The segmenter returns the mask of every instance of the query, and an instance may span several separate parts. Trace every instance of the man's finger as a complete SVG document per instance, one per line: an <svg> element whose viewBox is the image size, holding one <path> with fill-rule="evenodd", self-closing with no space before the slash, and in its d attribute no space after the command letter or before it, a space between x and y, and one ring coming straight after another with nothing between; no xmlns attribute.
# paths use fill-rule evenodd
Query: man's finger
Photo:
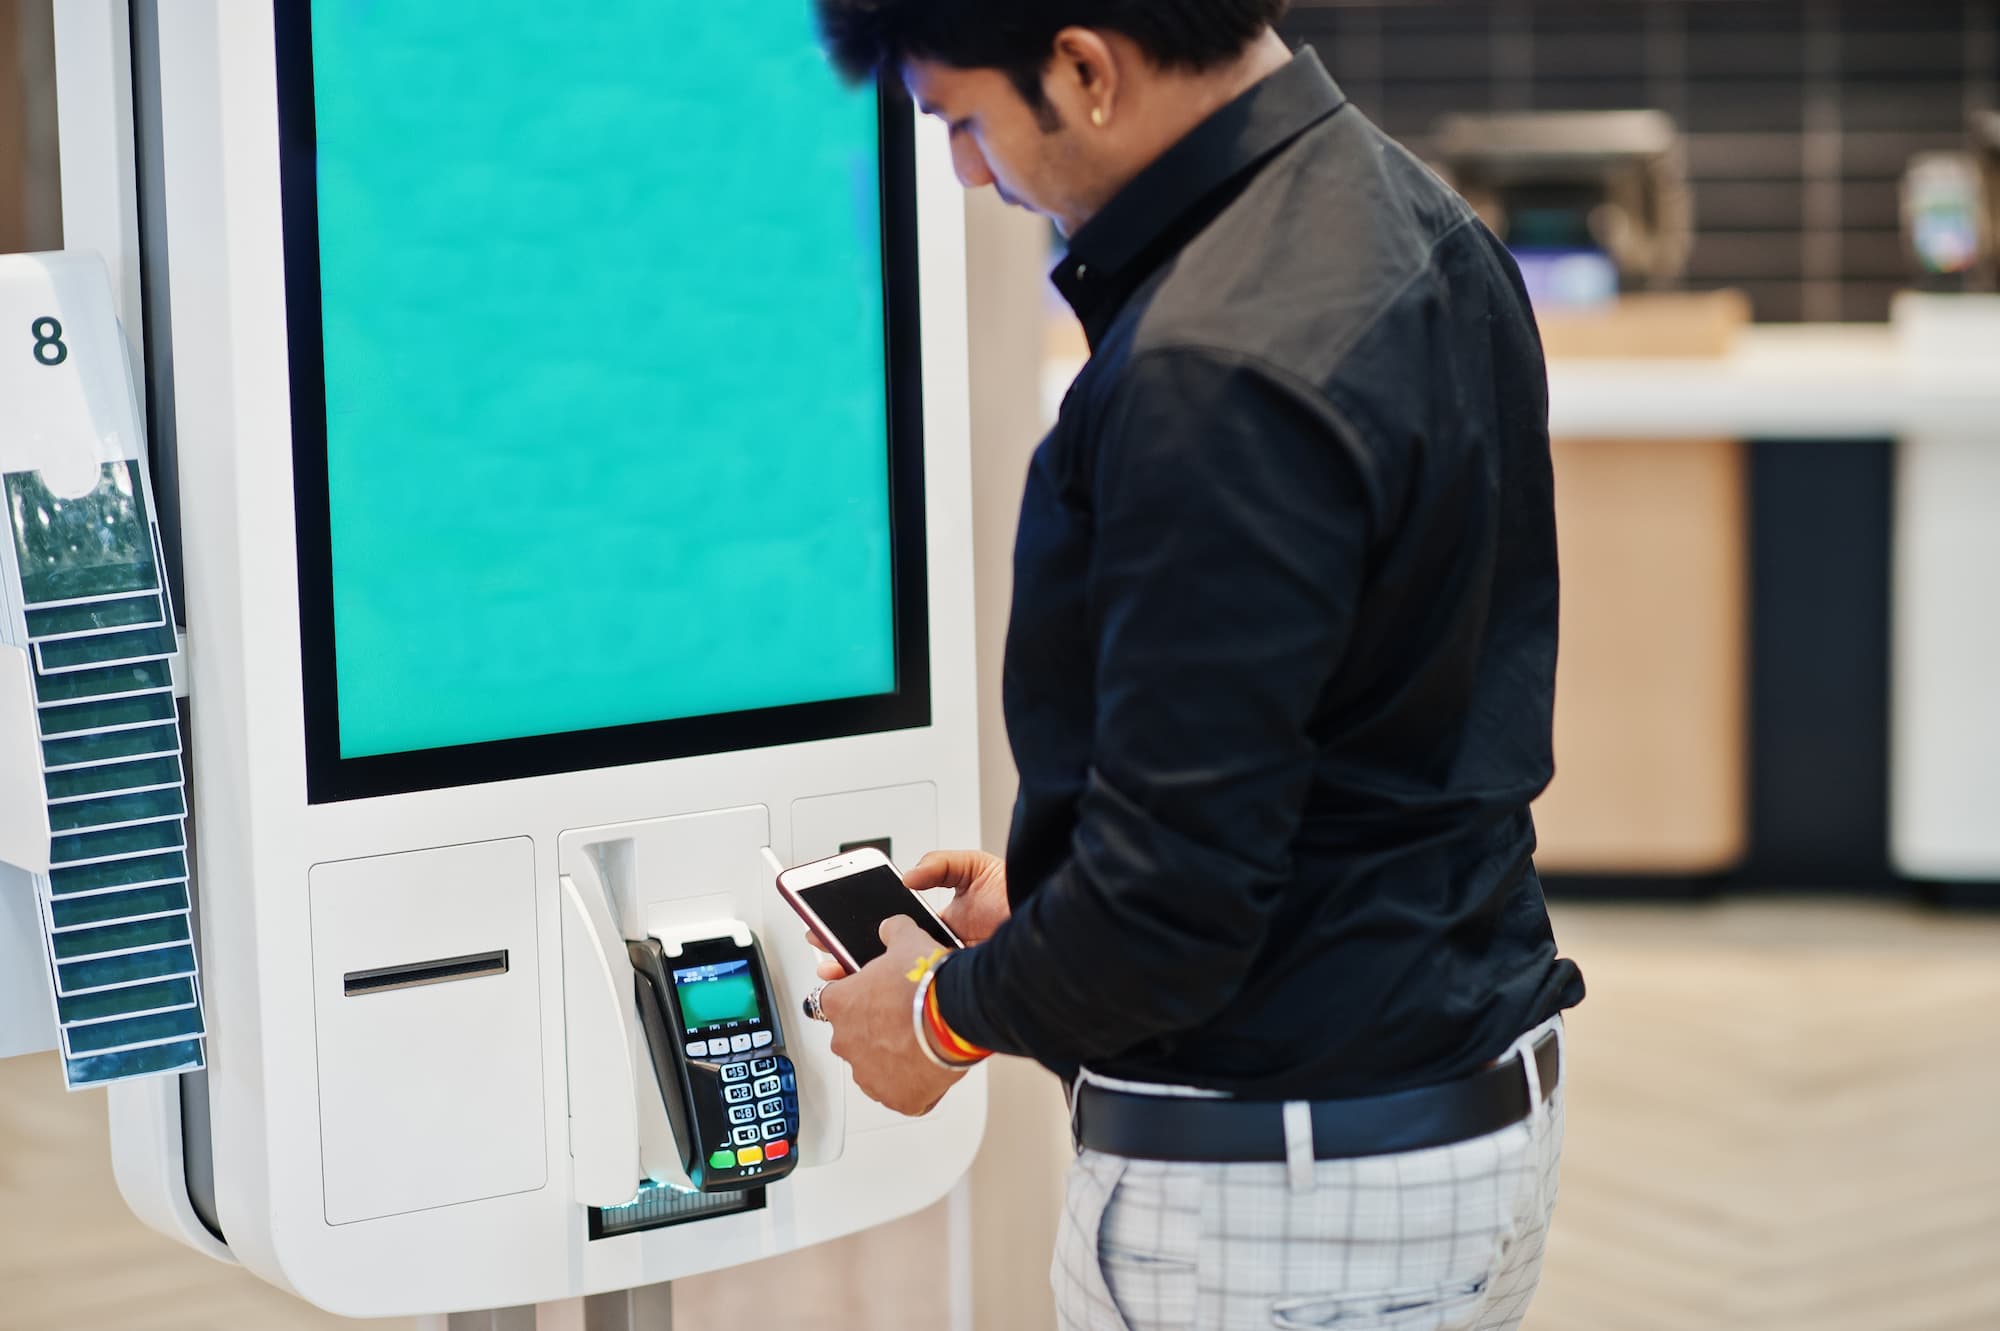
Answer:
<svg viewBox="0 0 2000 1331"><path fill-rule="evenodd" d="M978 851L934 851L924 856L905 876L904 881L911 890L920 892L940 887L961 891L971 885L978 876L984 856Z"/></svg>
<svg viewBox="0 0 2000 1331"><path fill-rule="evenodd" d="M831 949L823 943L816 931L808 929L806 933L807 942L817 951L831 955Z"/></svg>
<svg viewBox="0 0 2000 1331"><path fill-rule="evenodd" d="M957 887L961 880L954 874L952 854L934 851L926 855L904 875L905 885L914 891L920 892L943 886Z"/></svg>
<svg viewBox="0 0 2000 1331"><path fill-rule="evenodd" d="M878 936L885 945L893 948L898 938L907 932L922 932L914 919L908 916L895 916L883 921L878 930Z"/></svg>

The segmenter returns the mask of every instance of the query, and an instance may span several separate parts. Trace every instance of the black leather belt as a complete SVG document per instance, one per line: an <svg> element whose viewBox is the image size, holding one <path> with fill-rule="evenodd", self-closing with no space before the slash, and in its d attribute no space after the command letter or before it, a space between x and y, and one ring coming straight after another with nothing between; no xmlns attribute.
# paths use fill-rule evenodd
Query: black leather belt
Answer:
<svg viewBox="0 0 2000 1331"><path fill-rule="evenodd" d="M1073 1121L1079 1147L1134 1159L1218 1163L1285 1161L1287 1157L1282 1102L1164 1096L1120 1091L1086 1081L1076 1088ZM1453 1144L1497 1132L1527 1118L1531 1109L1525 1074L1518 1058L1510 1058L1453 1082L1364 1098L1309 1102L1316 1158L1344 1159L1406 1152ZM1558 1037L1552 1030L1535 1043L1534 1052L1543 1099L1554 1092L1561 1074Z"/></svg>

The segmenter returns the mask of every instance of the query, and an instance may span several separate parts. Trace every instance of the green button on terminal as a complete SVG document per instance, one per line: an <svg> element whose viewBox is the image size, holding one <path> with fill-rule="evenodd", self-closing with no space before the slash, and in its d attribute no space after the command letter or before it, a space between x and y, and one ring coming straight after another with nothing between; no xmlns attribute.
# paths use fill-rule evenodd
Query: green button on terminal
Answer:
<svg viewBox="0 0 2000 1331"><path fill-rule="evenodd" d="M709 1157L709 1168L718 1170L735 1168L737 1162L736 1153L732 1150L718 1150Z"/></svg>

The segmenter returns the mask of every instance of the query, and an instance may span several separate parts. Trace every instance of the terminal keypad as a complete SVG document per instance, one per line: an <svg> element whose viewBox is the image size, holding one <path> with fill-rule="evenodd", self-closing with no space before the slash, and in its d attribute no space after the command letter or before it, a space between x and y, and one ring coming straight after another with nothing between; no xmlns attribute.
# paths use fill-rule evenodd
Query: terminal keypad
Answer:
<svg viewBox="0 0 2000 1331"><path fill-rule="evenodd" d="M695 1073L709 1072L718 1083L727 1111L727 1124L708 1145L707 1165L710 1175L757 1175L767 1166L786 1160L795 1149L798 1126L795 1071L789 1059L781 1055L757 1053L771 1044L770 1032L761 1030L709 1041L709 1059L690 1066Z"/></svg>

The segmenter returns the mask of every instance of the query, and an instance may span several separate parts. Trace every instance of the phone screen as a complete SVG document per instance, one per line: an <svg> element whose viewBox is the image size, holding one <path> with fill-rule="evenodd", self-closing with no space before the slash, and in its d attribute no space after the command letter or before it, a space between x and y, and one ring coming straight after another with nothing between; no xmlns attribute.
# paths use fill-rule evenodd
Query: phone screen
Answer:
<svg viewBox="0 0 2000 1331"><path fill-rule="evenodd" d="M959 945L890 868L878 867L798 891L798 896L857 963L864 966L886 951L878 932L883 921L898 916L909 916L947 949Z"/></svg>

